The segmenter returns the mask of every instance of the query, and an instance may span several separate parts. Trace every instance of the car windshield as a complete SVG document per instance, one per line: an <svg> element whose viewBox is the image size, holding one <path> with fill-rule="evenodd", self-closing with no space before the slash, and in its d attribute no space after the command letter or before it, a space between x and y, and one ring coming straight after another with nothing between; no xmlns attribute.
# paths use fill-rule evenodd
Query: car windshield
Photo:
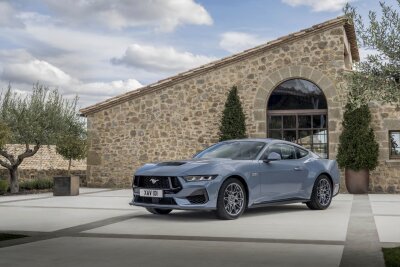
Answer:
<svg viewBox="0 0 400 267"><path fill-rule="evenodd" d="M227 158L235 160L254 160L266 144L265 142L249 141L230 141L218 143L206 149L195 156L195 158Z"/></svg>

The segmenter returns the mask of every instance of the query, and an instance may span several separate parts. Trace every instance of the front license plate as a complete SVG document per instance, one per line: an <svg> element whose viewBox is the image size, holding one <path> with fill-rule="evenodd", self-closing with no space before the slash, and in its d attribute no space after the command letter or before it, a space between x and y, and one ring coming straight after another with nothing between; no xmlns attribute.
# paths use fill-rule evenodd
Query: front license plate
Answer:
<svg viewBox="0 0 400 267"><path fill-rule="evenodd" d="M152 197L163 198L163 190L156 190L144 189L140 189L139 193L141 197Z"/></svg>

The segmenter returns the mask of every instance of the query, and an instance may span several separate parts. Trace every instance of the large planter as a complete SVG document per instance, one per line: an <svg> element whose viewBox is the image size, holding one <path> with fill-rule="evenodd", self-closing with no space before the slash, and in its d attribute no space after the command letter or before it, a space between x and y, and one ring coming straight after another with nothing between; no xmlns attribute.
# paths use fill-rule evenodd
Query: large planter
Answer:
<svg viewBox="0 0 400 267"><path fill-rule="evenodd" d="M53 177L54 184L53 191L53 195L56 196L74 196L79 195L79 177L77 176L55 176L57 177Z"/></svg>
<svg viewBox="0 0 400 267"><path fill-rule="evenodd" d="M358 171L353 170L346 168L345 171L345 179L346 187L349 193L354 194L364 194L368 193L369 181L369 170L367 169L362 169Z"/></svg>

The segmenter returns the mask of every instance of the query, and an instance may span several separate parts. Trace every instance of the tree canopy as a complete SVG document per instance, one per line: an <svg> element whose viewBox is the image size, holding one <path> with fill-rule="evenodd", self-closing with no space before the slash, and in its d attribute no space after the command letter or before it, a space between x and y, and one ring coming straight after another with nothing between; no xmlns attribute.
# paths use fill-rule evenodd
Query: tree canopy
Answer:
<svg viewBox="0 0 400 267"><path fill-rule="evenodd" d="M81 160L86 158L87 148L87 134L85 126L82 121L76 121L69 126L66 132L59 137L56 148L57 153L64 157L65 159L69 161L68 171L70 174L71 164L72 160Z"/></svg>
<svg viewBox="0 0 400 267"><path fill-rule="evenodd" d="M359 63L355 65L355 71L348 75L348 85L350 90L349 99L350 103L355 107L359 107L364 104L374 100L392 104L400 105L400 14L399 10L400 6L400 0L396 0L397 7L388 5L384 2L380 2L381 11L379 15L374 11L370 11L366 21L357 12L356 8L347 4L344 10L345 14L353 20L359 45L364 49L371 52L368 56Z"/></svg>
<svg viewBox="0 0 400 267"><path fill-rule="evenodd" d="M0 138L0 155L4 157L0 159L0 165L8 169L10 174L11 192L18 192L18 167L25 158L35 155L40 148L45 145L55 145L61 136L69 132L69 126L78 123L80 119L77 115L77 98L70 100L65 99L56 89L52 90L42 85L35 84L30 94L26 94L18 92L9 86L0 96L0 131L7 133L6 138ZM25 144L25 149L20 155L12 155L4 146L5 143L20 144Z"/></svg>

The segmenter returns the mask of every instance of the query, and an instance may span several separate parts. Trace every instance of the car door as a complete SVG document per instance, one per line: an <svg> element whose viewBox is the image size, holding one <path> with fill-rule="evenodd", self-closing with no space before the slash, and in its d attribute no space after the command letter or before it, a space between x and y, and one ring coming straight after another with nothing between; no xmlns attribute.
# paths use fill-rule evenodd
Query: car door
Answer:
<svg viewBox="0 0 400 267"><path fill-rule="evenodd" d="M260 176L261 191L264 201L274 201L297 198L301 197L301 193L303 188L303 184L307 178L308 172L305 167L302 159L297 159L296 150L294 146L287 144L281 144L272 144L267 148L265 156L272 152L275 152L281 155L282 160L271 161L267 163L263 161L260 161Z"/></svg>

